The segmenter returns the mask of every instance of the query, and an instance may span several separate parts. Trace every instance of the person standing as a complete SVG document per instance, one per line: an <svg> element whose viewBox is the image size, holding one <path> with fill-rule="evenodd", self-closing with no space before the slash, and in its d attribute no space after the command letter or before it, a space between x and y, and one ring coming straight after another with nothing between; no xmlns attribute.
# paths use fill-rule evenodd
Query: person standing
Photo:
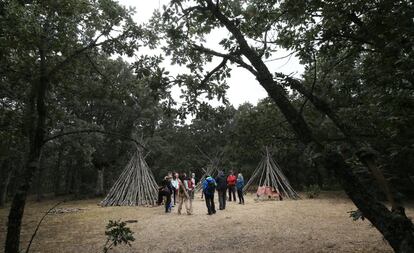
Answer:
<svg viewBox="0 0 414 253"><path fill-rule="evenodd" d="M243 193L244 183L244 179L241 173L239 173L237 179L236 184L237 192L239 200L239 204L243 204L244 206L244 198Z"/></svg>
<svg viewBox="0 0 414 253"><path fill-rule="evenodd" d="M194 199L195 185L196 187L195 178L195 173L191 173L191 178L189 178L188 182L188 186L189 190L190 200L193 200Z"/></svg>
<svg viewBox="0 0 414 253"><path fill-rule="evenodd" d="M226 206L226 198L227 182L223 171L219 171L218 175L215 180L217 184L217 188L219 203L219 210L224 210Z"/></svg>
<svg viewBox="0 0 414 253"><path fill-rule="evenodd" d="M171 196L173 189L172 185L171 184L171 177L167 176L165 176L163 182L162 180L161 185L159 189L157 205L161 205L164 196L166 197L165 206L165 211L166 213L171 212Z"/></svg>
<svg viewBox="0 0 414 253"><path fill-rule="evenodd" d="M178 192L179 184L178 173L174 172L173 175L171 182L171 183L173 187L173 193L172 191L173 197L173 206L177 205L176 204L176 197Z"/></svg>
<svg viewBox="0 0 414 253"><path fill-rule="evenodd" d="M203 182L203 191L207 208L208 212L208 215L211 215L216 213L214 199L214 194L216 187L216 183L214 179L210 176L208 176Z"/></svg>
<svg viewBox="0 0 414 253"><path fill-rule="evenodd" d="M191 215L192 213L192 205L189 194L187 193L189 192L188 185L188 179L185 173L181 174L178 180L179 180L178 193L179 202L178 207L178 213L180 216L183 204L185 205L186 211L188 215Z"/></svg>
<svg viewBox="0 0 414 253"><path fill-rule="evenodd" d="M229 201L232 201L232 194L233 196L234 201L236 201L235 191L236 183L237 179L233 172L234 171L230 171L230 175L227 178L227 186L229 194Z"/></svg>

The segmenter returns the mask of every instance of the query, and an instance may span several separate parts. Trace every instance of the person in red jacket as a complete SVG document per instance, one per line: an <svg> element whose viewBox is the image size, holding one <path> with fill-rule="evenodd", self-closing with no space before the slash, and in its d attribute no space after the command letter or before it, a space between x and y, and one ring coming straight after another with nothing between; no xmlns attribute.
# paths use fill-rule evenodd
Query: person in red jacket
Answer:
<svg viewBox="0 0 414 253"><path fill-rule="evenodd" d="M230 174L227 178L227 186L229 194L229 201L232 201L232 194L233 196L234 201L236 201L236 194L235 196L236 188L236 183L237 179L233 172L234 171L230 171Z"/></svg>

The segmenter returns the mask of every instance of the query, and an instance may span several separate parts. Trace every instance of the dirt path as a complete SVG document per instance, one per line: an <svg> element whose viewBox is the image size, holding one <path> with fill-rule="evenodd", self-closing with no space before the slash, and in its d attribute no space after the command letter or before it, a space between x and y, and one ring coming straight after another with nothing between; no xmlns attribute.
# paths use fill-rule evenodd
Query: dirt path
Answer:
<svg viewBox="0 0 414 253"><path fill-rule="evenodd" d="M137 220L138 222L127 225L133 230L136 241L132 243L132 248L120 247L112 252L381 252L392 252L391 248L382 240L382 236L365 221L352 221L347 212L356 208L347 200L342 198L325 198L313 200L287 201L269 201L257 202L249 195L244 206L234 202L228 203L227 209L212 216L207 216L204 203L198 197L193 203L194 215L177 215L176 210L169 214L165 214L162 207L151 208L119 207L102 208L97 206L98 200L76 201L66 203L61 207L85 209L78 212L49 215L39 231L31 252L53 253L60 252L100 252L105 240L104 230L108 220ZM26 245L39 217L56 202L48 201L40 203L29 203L24 222L22 244ZM3 209L0 212L0 246L3 248L7 210ZM407 212L412 218L414 211L411 207Z"/></svg>

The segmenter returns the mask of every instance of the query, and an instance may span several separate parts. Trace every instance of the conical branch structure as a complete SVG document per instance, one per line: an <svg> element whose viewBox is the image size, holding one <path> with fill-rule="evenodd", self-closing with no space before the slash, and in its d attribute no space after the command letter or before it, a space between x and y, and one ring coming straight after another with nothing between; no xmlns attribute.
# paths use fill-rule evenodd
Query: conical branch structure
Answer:
<svg viewBox="0 0 414 253"><path fill-rule="evenodd" d="M212 158L208 155L200 148L197 145L197 148L200 152L209 162L206 169L197 184L195 188L196 191L200 191L202 188L203 181L209 176L214 177L218 174L220 161L221 161L221 157L223 156L224 151L217 151L214 157Z"/></svg>
<svg viewBox="0 0 414 253"><path fill-rule="evenodd" d="M106 197L100 204L102 206L126 206L149 205L155 205L157 200L158 186L150 169L144 159L141 149L138 148L128 163L120 176L114 184Z"/></svg>
<svg viewBox="0 0 414 253"><path fill-rule="evenodd" d="M275 191L280 195L287 198L294 199L299 199L299 196L291 186L288 180L277 163L271 156L267 147L266 149L266 154L260 162L258 166L252 175L250 179L246 184L244 188L244 191L252 190L257 187L262 187L269 188Z"/></svg>
<svg viewBox="0 0 414 253"><path fill-rule="evenodd" d="M200 179L195 188L195 191L199 192L202 188L202 184L204 180L205 180L207 176L210 176L215 177L215 176L218 172L218 163L213 163L209 165L208 165L206 170L202 177Z"/></svg>

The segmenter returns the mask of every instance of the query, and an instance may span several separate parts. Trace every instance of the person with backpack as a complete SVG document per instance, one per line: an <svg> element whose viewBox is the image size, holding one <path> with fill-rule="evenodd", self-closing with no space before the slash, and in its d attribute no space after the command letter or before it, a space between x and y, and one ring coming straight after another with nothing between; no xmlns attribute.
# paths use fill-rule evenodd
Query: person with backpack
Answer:
<svg viewBox="0 0 414 253"><path fill-rule="evenodd" d="M181 212L183 204L185 205L186 211L188 215L191 215L192 213L192 205L189 194L187 193L189 192L188 185L188 181L189 181L185 173L181 174L178 180L179 180L178 193L179 202L178 207L178 214L181 215Z"/></svg>
<svg viewBox="0 0 414 253"><path fill-rule="evenodd" d="M236 184L237 192L239 200L239 204L243 204L244 206L244 198L243 193L244 183L244 179L241 173L239 173L237 179Z"/></svg>
<svg viewBox="0 0 414 253"><path fill-rule="evenodd" d="M207 208L208 212L208 215L211 215L216 213L214 199L214 194L216 187L216 183L214 179L210 176L209 176L204 180L203 185L203 191Z"/></svg>
<svg viewBox="0 0 414 253"><path fill-rule="evenodd" d="M224 210L226 206L226 197L227 183L226 178L223 171L219 171L218 175L215 180L217 184L217 188L219 203L219 210Z"/></svg>
<svg viewBox="0 0 414 253"><path fill-rule="evenodd" d="M166 197L166 201L164 202L165 206L165 212L167 213L171 212L171 196L173 189L172 185L171 184L171 177L167 176L165 176L163 182L162 180L161 185L159 188L157 205L161 205L162 201L163 201L163 197Z"/></svg>
<svg viewBox="0 0 414 253"><path fill-rule="evenodd" d="M236 189L236 183L237 179L233 172L234 171L230 171L230 175L227 178L227 186L229 194L229 200L231 203L232 199L232 194L233 196L234 201L236 201L236 197L235 193Z"/></svg>

